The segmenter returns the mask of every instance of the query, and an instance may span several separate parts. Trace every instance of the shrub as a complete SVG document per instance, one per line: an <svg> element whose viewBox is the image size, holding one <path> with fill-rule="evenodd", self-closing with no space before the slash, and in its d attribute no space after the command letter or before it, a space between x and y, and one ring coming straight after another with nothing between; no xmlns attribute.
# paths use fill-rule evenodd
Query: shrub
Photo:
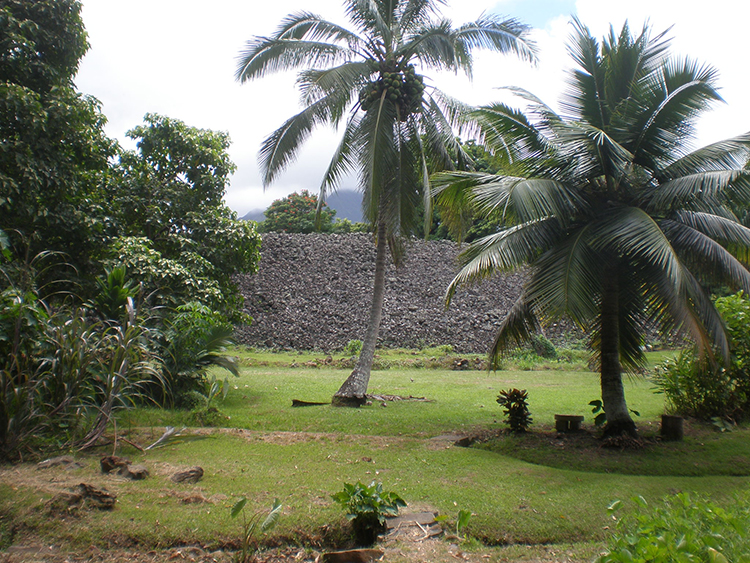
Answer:
<svg viewBox="0 0 750 563"><path fill-rule="evenodd" d="M666 360L656 368L653 380L659 392L664 394L667 402L667 412L691 416L706 420L716 417L732 420L740 417L747 404L747 396L740 380L733 376L733 371L711 364L707 358L700 358L693 349L681 351L676 358Z"/></svg>
<svg viewBox="0 0 750 563"><path fill-rule="evenodd" d="M86 309L59 306L53 311L32 293L21 294L11 288L0 296L0 447L0 459L15 459L27 451L50 445L56 447L76 446L82 448L93 445L105 430L114 410L128 404L142 395L143 384L156 380L157 375L152 368L152 359L146 345L148 330L140 325L132 308L122 324L114 322L105 323L94 320Z"/></svg>
<svg viewBox="0 0 750 563"><path fill-rule="evenodd" d="M163 374L167 391L162 403L191 408L202 401L194 399L204 396L208 390L206 377L207 369L212 366L224 368L234 375L238 376L238 369L234 359L223 354L232 341L233 328L231 324L224 322L219 315L200 302L192 302L177 307L174 315L167 320L164 335L165 342L162 354L163 364Z"/></svg>
<svg viewBox="0 0 750 563"><path fill-rule="evenodd" d="M750 301L740 293L716 299L715 304L725 323L729 337L731 357L729 365L725 366L717 364L694 349L683 351L673 360L666 360L656 370L654 378L658 391L665 394L670 412L693 416L706 420L718 417L729 420L736 420L747 416L750 411L750 374L748 370L750 363Z"/></svg>
<svg viewBox="0 0 750 563"><path fill-rule="evenodd" d="M497 399L498 404L504 408L504 414L506 417L506 422L509 426L511 431L516 432L525 432L532 422L527 402L528 394L526 390L515 389L501 391Z"/></svg>
<svg viewBox="0 0 750 563"><path fill-rule="evenodd" d="M531 343L532 347L535 353L542 358L553 359L557 358L557 352L555 347L544 335L539 334L532 336Z"/></svg>
<svg viewBox="0 0 750 563"><path fill-rule="evenodd" d="M356 356L360 353L363 344L361 340L349 340L345 346L343 351L346 355L351 356Z"/></svg>
<svg viewBox="0 0 750 563"><path fill-rule="evenodd" d="M680 493L664 500L663 505L653 508L641 497L633 499L637 510L618 521L615 533L610 540L608 551L596 559L596 563L634 562L632 563L689 561L711 563L750 562L750 497L747 493L741 498L723 508L701 497L694 497L687 493ZM618 500L610 506L610 511L614 513L623 506Z"/></svg>

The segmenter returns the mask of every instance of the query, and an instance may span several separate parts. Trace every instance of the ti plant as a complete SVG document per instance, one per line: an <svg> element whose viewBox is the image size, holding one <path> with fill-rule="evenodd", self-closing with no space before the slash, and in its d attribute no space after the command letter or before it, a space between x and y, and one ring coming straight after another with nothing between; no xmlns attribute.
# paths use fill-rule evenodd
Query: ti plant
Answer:
<svg viewBox="0 0 750 563"><path fill-rule="evenodd" d="M263 518L263 512L256 512L248 518L245 513L245 507L247 502L247 498L243 497L231 508L231 518L236 518L241 514L243 522L242 525L241 546L234 558L235 563L248 563L254 560L257 549L257 535L267 533L276 525L281 514L282 505L278 499L275 500L270 512Z"/></svg>
<svg viewBox="0 0 750 563"><path fill-rule="evenodd" d="M368 487L359 482L355 485L347 483L344 484L344 490L332 495L332 499L342 506L347 513L347 517L352 523L355 539L360 545L371 545L376 539L378 534L385 529L386 517L398 515L399 508L406 507L406 502L397 493L390 491L383 491L382 483L373 482Z"/></svg>
<svg viewBox="0 0 750 563"><path fill-rule="evenodd" d="M501 391L497 399L498 404L505 410L503 412L506 417L506 422L509 426L511 431L519 433L526 431L532 422L528 405L528 391L515 389Z"/></svg>

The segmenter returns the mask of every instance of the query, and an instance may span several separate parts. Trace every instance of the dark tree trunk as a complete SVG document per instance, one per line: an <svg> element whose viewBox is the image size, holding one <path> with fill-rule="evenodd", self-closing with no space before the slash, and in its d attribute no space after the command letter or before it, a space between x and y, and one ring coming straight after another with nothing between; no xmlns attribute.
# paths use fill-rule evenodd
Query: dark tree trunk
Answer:
<svg viewBox="0 0 750 563"><path fill-rule="evenodd" d="M333 397L332 402L333 406L346 406L355 407L364 404L374 357L382 314L385 289L385 277L387 262L387 251L386 228L384 221L379 220L376 233L377 245L373 293L369 319L367 329L360 354L354 370Z"/></svg>
<svg viewBox="0 0 750 563"><path fill-rule="evenodd" d="M637 438L637 431L626 404L622 379L622 369L620 361L619 343L620 339L619 330L619 282L616 268L612 268L605 272L602 291L600 344L601 348L601 387L603 407L607 418L607 422L603 432L605 437L616 436L627 434Z"/></svg>

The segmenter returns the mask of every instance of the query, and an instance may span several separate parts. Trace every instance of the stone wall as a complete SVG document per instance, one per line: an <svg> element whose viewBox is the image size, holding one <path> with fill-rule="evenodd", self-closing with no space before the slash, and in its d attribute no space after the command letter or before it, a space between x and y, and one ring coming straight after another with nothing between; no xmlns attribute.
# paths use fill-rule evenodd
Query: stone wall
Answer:
<svg viewBox="0 0 750 563"><path fill-rule="evenodd" d="M246 299L246 311L255 321L249 326L237 326L236 337L241 344L271 348L330 351L341 350L348 341L363 338L368 317L374 272L375 247L371 234L330 235L265 233L263 239L259 274L249 276L239 276L237 280ZM413 241L408 244L406 263L399 270L389 265L379 346L421 348L425 346L450 344L459 353L485 353L491 344L498 325L519 294L523 278L522 274L498 275L476 286L461 288L447 310L444 305L445 290L457 272L458 245L449 241Z"/></svg>

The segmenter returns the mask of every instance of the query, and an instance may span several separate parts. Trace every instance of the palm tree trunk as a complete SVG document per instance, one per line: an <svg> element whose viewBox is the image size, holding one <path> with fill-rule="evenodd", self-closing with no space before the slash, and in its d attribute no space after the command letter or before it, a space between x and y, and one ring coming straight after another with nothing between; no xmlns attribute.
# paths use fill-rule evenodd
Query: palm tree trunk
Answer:
<svg viewBox="0 0 750 563"><path fill-rule="evenodd" d="M378 219L376 235L376 255L373 294L368 325L360 354L354 370L333 397L332 402L334 406L360 406L366 402L365 396L368 387L382 314L385 289L385 277L387 262L387 251L386 226L384 220Z"/></svg>
<svg viewBox="0 0 750 563"><path fill-rule="evenodd" d="M607 421L604 431L604 437L626 434L636 437L637 433L636 428L627 408L622 380L622 369L619 356L619 282L616 267L605 272L602 292L601 315L601 389L603 406Z"/></svg>

